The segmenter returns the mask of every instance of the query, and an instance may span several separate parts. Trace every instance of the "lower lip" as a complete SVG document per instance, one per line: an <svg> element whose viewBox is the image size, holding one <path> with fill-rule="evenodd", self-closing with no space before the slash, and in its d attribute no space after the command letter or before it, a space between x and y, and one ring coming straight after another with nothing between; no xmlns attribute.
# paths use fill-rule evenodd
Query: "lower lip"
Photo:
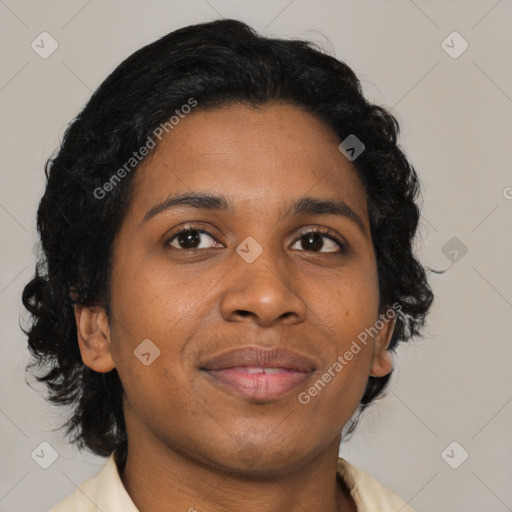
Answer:
<svg viewBox="0 0 512 512"><path fill-rule="evenodd" d="M294 370L284 369L270 373L250 373L244 368L228 368L220 370L206 370L206 372L228 388L234 391L240 395L247 398L261 400L277 399L283 396L302 385L310 376L312 372L303 372Z"/></svg>

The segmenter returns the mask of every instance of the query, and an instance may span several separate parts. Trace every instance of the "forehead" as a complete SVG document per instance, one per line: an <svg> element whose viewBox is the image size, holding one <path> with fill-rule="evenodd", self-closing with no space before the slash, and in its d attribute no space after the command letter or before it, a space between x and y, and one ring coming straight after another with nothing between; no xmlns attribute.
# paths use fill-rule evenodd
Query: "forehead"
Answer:
<svg viewBox="0 0 512 512"><path fill-rule="evenodd" d="M143 217L147 210L170 195L189 191L221 194L233 199L233 204L249 206L253 209L272 209L294 197L309 195L343 199L359 212L362 217L366 218L366 199L363 186L353 166L338 149L339 141L332 130L315 116L295 106L284 104L272 104L257 108L235 104L211 110L196 110L185 116L168 133L140 166L135 178L132 208L137 215Z"/></svg>

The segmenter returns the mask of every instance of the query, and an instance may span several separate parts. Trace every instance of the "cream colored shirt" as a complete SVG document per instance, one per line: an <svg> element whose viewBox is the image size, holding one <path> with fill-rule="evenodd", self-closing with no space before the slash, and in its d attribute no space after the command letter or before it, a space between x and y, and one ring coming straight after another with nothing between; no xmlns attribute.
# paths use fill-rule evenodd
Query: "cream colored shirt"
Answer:
<svg viewBox="0 0 512 512"><path fill-rule="evenodd" d="M126 490L120 478L113 453L108 459L103 469L94 477L86 481L49 512L139 512ZM357 506L358 512L415 512L406 503L391 491L380 484L375 478L352 465L343 458L338 458L338 472L346 483Z"/></svg>

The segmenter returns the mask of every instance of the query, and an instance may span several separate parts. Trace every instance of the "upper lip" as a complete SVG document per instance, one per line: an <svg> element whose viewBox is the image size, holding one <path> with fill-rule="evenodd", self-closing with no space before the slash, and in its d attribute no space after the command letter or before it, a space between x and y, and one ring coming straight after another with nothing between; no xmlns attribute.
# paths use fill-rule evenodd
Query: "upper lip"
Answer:
<svg viewBox="0 0 512 512"><path fill-rule="evenodd" d="M217 370L235 367L245 367L280 368L305 372L310 372L316 370L316 364L314 360L289 349L280 347L270 348L264 348L253 346L247 346L229 350L216 355L200 365L200 369L211 370Z"/></svg>

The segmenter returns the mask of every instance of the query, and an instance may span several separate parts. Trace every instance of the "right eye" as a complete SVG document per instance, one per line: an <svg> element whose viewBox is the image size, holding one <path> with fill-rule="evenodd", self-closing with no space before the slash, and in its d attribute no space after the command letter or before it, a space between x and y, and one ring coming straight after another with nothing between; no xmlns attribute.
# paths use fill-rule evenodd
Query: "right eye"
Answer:
<svg viewBox="0 0 512 512"><path fill-rule="evenodd" d="M194 251L192 250L206 249L220 246L220 244L207 232L201 229L188 227L178 232L173 235L165 242L165 246L171 247L174 249ZM208 239L212 240L214 245L208 245Z"/></svg>

